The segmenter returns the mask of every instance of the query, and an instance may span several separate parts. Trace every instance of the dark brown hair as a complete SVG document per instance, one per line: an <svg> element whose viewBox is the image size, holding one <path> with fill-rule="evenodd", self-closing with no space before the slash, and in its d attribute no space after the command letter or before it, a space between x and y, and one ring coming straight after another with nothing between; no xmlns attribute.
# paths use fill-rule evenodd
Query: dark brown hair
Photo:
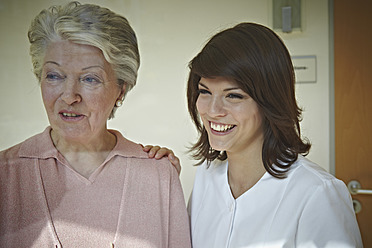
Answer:
<svg viewBox="0 0 372 248"><path fill-rule="evenodd" d="M222 77L237 83L240 88L252 97L259 106L263 117L264 141L262 149L262 160L267 171L272 175L278 178L283 178L291 165L297 160L299 154L307 155L311 146L308 140L302 140L300 130L301 114L302 110L298 107L295 96L295 75L290 55L282 40L270 29L261 25L253 23L241 23L232 28L227 29L218 33L211 38L202 50L189 64L190 71L187 88L187 96L189 112L199 134L199 140L192 146L193 157L199 161L198 166L205 161L210 162L216 159L224 160L228 157L225 152L213 150L209 144L207 132L201 122L196 106L196 102L199 96L198 83L202 77L207 78Z"/></svg>

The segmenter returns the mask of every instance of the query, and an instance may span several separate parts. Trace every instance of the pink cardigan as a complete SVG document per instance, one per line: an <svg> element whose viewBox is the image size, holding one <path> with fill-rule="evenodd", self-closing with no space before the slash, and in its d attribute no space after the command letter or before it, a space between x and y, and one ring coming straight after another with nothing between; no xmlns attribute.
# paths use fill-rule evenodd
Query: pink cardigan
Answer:
<svg viewBox="0 0 372 248"><path fill-rule="evenodd" d="M143 152L140 146L126 139L118 131L110 130L117 138L117 143L103 164L87 180L71 168L66 160L55 148L50 137L50 126L44 132L0 153L0 247L65 247L141 247L191 247L190 243L189 224L182 190L177 173L167 159L158 160L148 159L147 154Z"/></svg>

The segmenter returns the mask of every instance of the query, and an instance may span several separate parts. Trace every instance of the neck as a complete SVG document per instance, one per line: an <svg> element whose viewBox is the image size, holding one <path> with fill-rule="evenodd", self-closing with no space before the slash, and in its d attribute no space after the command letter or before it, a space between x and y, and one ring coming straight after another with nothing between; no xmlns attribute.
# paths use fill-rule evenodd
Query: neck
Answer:
<svg viewBox="0 0 372 248"><path fill-rule="evenodd" d="M85 140L67 140L60 136L52 130L51 137L55 146L59 152L63 155L70 165L72 167L79 173L83 176L87 178L93 173L95 169L99 167L104 161L110 152L114 147L116 143L116 139L115 135L106 130L103 134L95 137L91 137Z"/></svg>
<svg viewBox="0 0 372 248"><path fill-rule="evenodd" d="M231 191L235 199L244 193L256 184L265 173L266 171L263 164L262 159L262 147L258 147L258 149L254 149L250 151L241 152L236 154L227 153L229 166L228 169L228 180Z"/></svg>

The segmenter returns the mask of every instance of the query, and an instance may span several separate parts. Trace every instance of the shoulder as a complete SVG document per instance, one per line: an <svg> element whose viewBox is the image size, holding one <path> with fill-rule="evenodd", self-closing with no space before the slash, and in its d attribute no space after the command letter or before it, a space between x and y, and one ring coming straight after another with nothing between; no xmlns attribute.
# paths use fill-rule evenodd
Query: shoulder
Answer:
<svg viewBox="0 0 372 248"><path fill-rule="evenodd" d="M40 136L43 134L37 134L17 144L2 151L0 151L0 162L2 165L10 162L14 162L21 157L21 154L25 151L29 151L29 150L37 148L37 146L41 143L39 142Z"/></svg>
<svg viewBox="0 0 372 248"><path fill-rule="evenodd" d="M303 196L304 198L309 197L308 199L315 194L322 198L326 198L332 195L337 198L341 197L348 200L350 197L348 190L344 182L338 179L326 171L321 167L315 163L307 159L302 156L299 156L298 160L294 163L289 172L288 177L283 180L287 180L287 186L286 190L288 194L291 192L297 195L299 194Z"/></svg>
<svg viewBox="0 0 372 248"><path fill-rule="evenodd" d="M177 171L166 157L159 159L149 158L147 153L143 151L142 146L134 142L123 137L120 132L114 130L110 130L110 132L114 133L117 138L117 144L112 152L112 156L118 156L127 161L129 167L135 169L139 172L146 174L155 174L161 176L166 176L168 177L176 172L177 178L178 176Z"/></svg>
<svg viewBox="0 0 372 248"><path fill-rule="evenodd" d="M44 158L51 155L51 154L55 154L56 150L50 137L50 132L51 128L47 127L44 131L35 135L30 137L22 142L11 147L5 150L0 152L0 160L1 162L18 159L25 158Z"/></svg>
<svg viewBox="0 0 372 248"><path fill-rule="evenodd" d="M27 158L22 157L21 154L22 149L27 142L27 140L20 143L0 152L0 186L1 190L12 190L12 188L17 188L15 185L23 183L25 181L29 180L30 176L30 172L34 171L35 167L35 163L33 163Z"/></svg>
<svg viewBox="0 0 372 248"><path fill-rule="evenodd" d="M177 171L167 158L166 158L157 159L145 157L147 158L141 157L129 157L127 161L128 161L128 166L129 166L138 170L140 170L144 173L149 174L154 174L158 175L162 177L167 176L169 176L173 174L177 174Z"/></svg>
<svg viewBox="0 0 372 248"><path fill-rule="evenodd" d="M288 173L288 177L293 180L296 179L300 179L299 183L304 184L309 184L320 185L328 183L334 181L340 181L317 164L302 156L300 156L297 160L292 166L289 172Z"/></svg>
<svg viewBox="0 0 372 248"><path fill-rule="evenodd" d="M346 247L359 247L360 241L360 236L353 208L352 199L344 182L336 178L332 175L316 164L300 156L298 160L293 168L292 175L289 173L290 182L287 188L287 194L292 195L290 203L296 203L296 209L301 210L300 218L298 223L297 240L298 244L312 240L320 246L326 242L336 241L340 244L354 244ZM323 235L327 232L326 236Z"/></svg>
<svg viewBox="0 0 372 248"><path fill-rule="evenodd" d="M0 166L4 166L10 164L10 163L15 161L18 157L19 159L19 151L23 143L23 142L6 149L2 151L0 151Z"/></svg>

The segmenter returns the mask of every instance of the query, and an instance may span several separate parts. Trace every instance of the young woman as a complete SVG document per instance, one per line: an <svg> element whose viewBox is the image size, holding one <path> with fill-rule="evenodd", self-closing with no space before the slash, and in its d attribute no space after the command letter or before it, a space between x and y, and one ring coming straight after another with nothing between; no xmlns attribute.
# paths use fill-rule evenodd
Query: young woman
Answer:
<svg viewBox="0 0 372 248"><path fill-rule="evenodd" d="M253 23L242 23L234 27L223 31L212 37L202 50L191 62L187 89L188 107L192 119L199 133L199 138L192 149L199 164L189 205L191 224L192 243L194 248L221 247L362 247L360 234L353 209L351 198L344 183L304 157L308 154L311 144L306 140L302 139L300 129L301 110L296 103L295 92L295 76L289 53L280 38L269 28Z"/></svg>
<svg viewBox="0 0 372 248"><path fill-rule="evenodd" d="M243 23L214 35L199 54L191 61L187 92L189 111L199 133L199 139L193 148L195 158L200 160L190 204L192 238L193 248L206 247L362 247L361 239L350 196L344 184L304 157L309 152L310 146L309 142L301 138L299 121L301 117L301 110L296 103L295 92L295 77L290 55L282 41L272 30L254 23Z"/></svg>

